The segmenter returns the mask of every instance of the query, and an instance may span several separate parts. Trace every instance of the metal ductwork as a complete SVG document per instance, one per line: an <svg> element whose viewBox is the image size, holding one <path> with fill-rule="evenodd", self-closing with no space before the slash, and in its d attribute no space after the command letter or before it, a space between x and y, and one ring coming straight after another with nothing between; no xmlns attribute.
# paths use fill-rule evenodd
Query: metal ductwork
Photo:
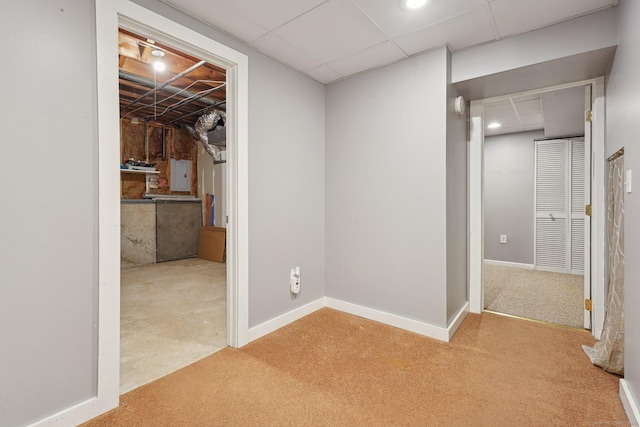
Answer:
<svg viewBox="0 0 640 427"><path fill-rule="evenodd" d="M218 162L222 161L221 151L219 147L209 143L208 132L220 125L224 127L226 120L226 113L215 109L199 117L195 124L194 128L186 127L190 134L201 143L203 147L211 156L214 162Z"/></svg>

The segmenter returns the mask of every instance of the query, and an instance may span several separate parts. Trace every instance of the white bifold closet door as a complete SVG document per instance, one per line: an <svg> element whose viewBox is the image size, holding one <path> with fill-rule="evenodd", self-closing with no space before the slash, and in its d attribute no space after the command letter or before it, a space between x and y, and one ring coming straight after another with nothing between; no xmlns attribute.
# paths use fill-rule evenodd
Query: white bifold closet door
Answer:
<svg viewBox="0 0 640 427"><path fill-rule="evenodd" d="M535 218L535 261L535 268L539 270L575 274L584 274L584 192L585 156L583 140L557 139L559 140L536 141Z"/></svg>

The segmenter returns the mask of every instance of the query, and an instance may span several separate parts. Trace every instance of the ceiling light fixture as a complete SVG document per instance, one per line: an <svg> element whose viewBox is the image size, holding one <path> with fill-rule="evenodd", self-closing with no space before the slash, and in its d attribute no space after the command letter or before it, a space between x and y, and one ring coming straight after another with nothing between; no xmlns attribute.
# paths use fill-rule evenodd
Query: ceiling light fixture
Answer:
<svg viewBox="0 0 640 427"><path fill-rule="evenodd" d="M162 52L164 51L157 49L155 49L151 51L151 54L156 57L160 58L164 56L165 56L165 52Z"/></svg>
<svg viewBox="0 0 640 427"><path fill-rule="evenodd" d="M165 69L165 64L161 61L155 61L153 65L156 71L164 71Z"/></svg>
<svg viewBox="0 0 640 427"><path fill-rule="evenodd" d="M406 0L406 6L411 9L417 9L423 7L427 2L427 0Z"/></svg>
<svg viewBox="0 0 640 427"><path fill-rule="evenodd" d="M496 129L502 126L501 125L501 124L497 122L493 122L489 124L488 124L487 128L492 129Z"/></svg>

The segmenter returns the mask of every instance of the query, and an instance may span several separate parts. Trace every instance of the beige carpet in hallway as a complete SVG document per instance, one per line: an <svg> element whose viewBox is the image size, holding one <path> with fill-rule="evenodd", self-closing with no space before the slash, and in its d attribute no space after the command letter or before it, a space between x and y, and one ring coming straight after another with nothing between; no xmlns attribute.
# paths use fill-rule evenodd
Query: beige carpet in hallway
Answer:
<svg viewBox="0 0 640 427"><path fill-rule="evenodd" d="M618 393L619 378L592 365L582 352L581 344L593 344L594 339L584 332L490 314L468 315L450 344L325 308L249 344L241 349L226 348L179 371L122 396L120 407L86 424L86 426L409 426L567 426L626 425L627 420Z"/></svg>
<svg viewBox="0 0 640 427"><path fill-rule="evenodd" d="M123 393L175 371L226 347L226 265L194 258L183 260L126 268L121 271L121 330L120 389Z"/></svg>
<svg viewBox="0 0 640 427"><path fill-rule="evenodd" d="M523 269L484 263L484 295L485 309L497 312L578 328L583 328L583 307L584 303L583 276Z"/></svg>

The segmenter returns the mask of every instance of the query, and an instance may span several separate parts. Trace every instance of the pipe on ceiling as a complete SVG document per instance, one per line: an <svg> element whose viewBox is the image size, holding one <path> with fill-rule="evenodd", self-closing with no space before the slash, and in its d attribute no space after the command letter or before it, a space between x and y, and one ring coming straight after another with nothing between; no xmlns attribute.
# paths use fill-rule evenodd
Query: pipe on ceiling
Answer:
<svg viewBox="0 0 640 427"><path fill-rule="evenodd" d="M153 86L156 84L150 80L143 77L138 76L128 72L120 70L119 73L119 78L141 85L146 86ZM171 93L184 96L188 98L199 96L198 94L182 89L171 86L167 86L162 89ZM218 101L206 98L202 98L201 101L206 104L214 106Z"/></svg>
<svg viewBox="0 0 640 427"><path fill-rule="evenodd" d="M131 102L120 109L121 112L125 110L131 106L137 103L147 96L148 96L169 85L175 81L185 76L206 63L206 61L200 61L192 66L163 83L159 86L155 87Z"/></svg>

